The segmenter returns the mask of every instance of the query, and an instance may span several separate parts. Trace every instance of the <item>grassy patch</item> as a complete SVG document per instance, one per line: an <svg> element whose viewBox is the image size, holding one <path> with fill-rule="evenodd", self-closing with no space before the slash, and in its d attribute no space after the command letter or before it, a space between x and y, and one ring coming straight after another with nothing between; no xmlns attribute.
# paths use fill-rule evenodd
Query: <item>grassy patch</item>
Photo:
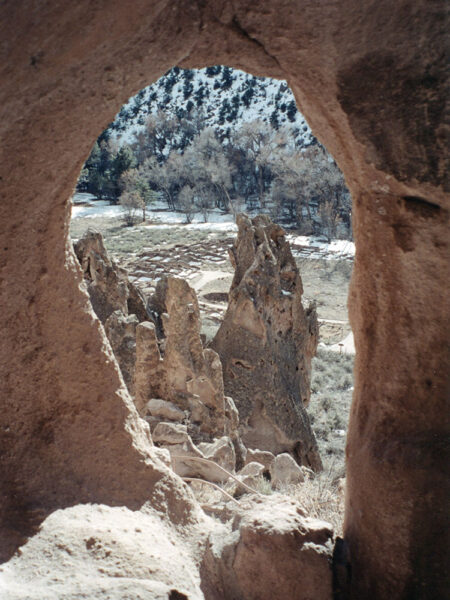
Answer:
<svg viewBox="0 0 450 600"><path fill-rule="evenodd" d="M312 365L311 399L308 411L313 429L316 435L325 470L334 481L345 476L345 444L353 387L353 370L354 356L349 354L340 354L319 347L317 355L313 360Z"/></svg>

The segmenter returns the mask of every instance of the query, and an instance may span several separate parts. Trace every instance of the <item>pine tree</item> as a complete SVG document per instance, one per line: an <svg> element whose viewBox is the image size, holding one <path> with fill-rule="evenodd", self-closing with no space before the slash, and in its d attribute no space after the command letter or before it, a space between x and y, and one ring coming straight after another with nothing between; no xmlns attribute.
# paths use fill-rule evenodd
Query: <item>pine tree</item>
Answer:
<svg viewBox="0 0 450 600"><path fill-rule="evenodd" d="M230 88L232 84L233 80L232 73L232 69L229 67L225 66L222 73L222 82L221 86L223 90L226 90Z"/></svg>
<svg viewBox="0 0 450 600"><path fill-rule="evenodd" d="M287 116L290 122L295 122L297 114L297 110L296 105L294 100L293 100L288 104L287 111Z"/></svg>

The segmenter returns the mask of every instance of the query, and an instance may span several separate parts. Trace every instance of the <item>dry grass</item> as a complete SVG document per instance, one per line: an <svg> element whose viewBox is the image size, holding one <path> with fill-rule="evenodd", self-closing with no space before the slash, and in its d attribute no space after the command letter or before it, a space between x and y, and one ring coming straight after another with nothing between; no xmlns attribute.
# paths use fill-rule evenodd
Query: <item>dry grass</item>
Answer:
<svg viewBox="0 0 450 600"><path fill-rule="evenodd" d="M317 474L306 475L303 483L295 485L288 485L277 488L276 492L286 495L296 500L303 509L307 516L325 521L332 525L335 536L342 536L342 530L344 511L344 502L343 481L335 480L331 471ZM228 503L227 510L230 510L229 502L219 490L200 480L190 482L190 485L198 502L205 507L225 507ZM255 487L260 494L269 495L276 491L271 489L270 482L262 477ZM239 498L239 503L245 502L246 493Z"/></svg>
<svg viewBox="0 0 450 600"><path fill-rule="evenodd" d="M287 486L278 490L293 498L301 505L308 517L315 518L329 522L333 526L334 536L341 536L343 523L344 509L344 501L343 480L336 480L332 471L328 470L316 475L307 475L303 483L293 486Z"/></svg>
<svg viewBox="0 0 450 600"><path fill-rule="evenodd" d="M346 437L353 387L353 368L354 356L329 351L320 347L313 361L312 366L311 399L308 411L313 429L317 439L325 471L331 473L333 481L345 476L345 449Z"/></svg>

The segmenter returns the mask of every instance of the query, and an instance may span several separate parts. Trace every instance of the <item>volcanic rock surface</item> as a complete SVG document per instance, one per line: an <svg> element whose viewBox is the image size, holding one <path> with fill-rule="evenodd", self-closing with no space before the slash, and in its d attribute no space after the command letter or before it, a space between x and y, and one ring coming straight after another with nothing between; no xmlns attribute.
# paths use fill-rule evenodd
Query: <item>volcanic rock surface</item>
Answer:
<svg viewBox="0 0 450 600"><path fill-rule="evenodd" d="M350 597L376 600L447 596L449 543L442 533L448 527L448 375L450 324L448 317L449 213L446 119L447 87L448 2L350 0L294 3L278 0L247 1L161 2L105 0L64 3L51 0L39 6L29 0L0 3L0 81L1 282L0 411L0 555L5 561L52 511L81 503L103 503L135 509L147 502L163 507L166 520L178 523L196 511L188 489L153 456L148 429L137 415L103 332L80 285L82 275L67 238L71 196L82 166L96 137L130 96L175 65L191 67L223 63L258 75L288 79L299 107L317 137L335 157L343 171L353 199L352 220L357 251L348 306L356 349L354 398L348 433L347 456L345 539L351 563Z"/></svg>
<svg viewBox="0 0 450 600"><path fill-rule="evenodd" d="M74 245L74 250L83 271L84 278L94 311L102 323L105 323L109 316L117 310L126 315L133 313L141 321L148 317L146 313L144 301L140 293L128 279L127 271L116 264L108 255L104 245L102 235L96 230L89 228L86 232Z"/></svg>
<svg viewBox="0 0 450 600"><path fill-rule="evenodd" d="M210 349L204 349L200 333L201 324L197 298L195 292L185 280L169 276L161 278L156 287L155 293L149 300L148 309L154 317L155 325L145 322L137 327L137 357L135 378L136 404L139 410L143 415L147 402L153 399L163 399L173 403L187 413L189 422L189 433L197 440L202 438L206 441L232 432L232 422L226 413L228 404L225 400L222 375L222 365L217 353Z"/></svg>
<svg viewBox="0 0 450 600"><path fill-rule="evenodd" d="M229 255L236 272L229 292L229 304L223 321L211 345L222 359L225 390L234 400L239 411L241 436L246 446L279 454L287 451L301 464L317 470L322 469L316 441L304 406L309 402L311 361L317 347L318 327L316 311L312 306L305 310L301 300L303 289L300 275L282 228L265 216L259 216L252 219L240 214L237 219L238 235Z"/></svg>
<svg viewBox="0 0 450 600"><path fill-rule="evenodd" d="M109 257L104 244L102 235L90 227L85 233L74 245L74 249L83 271L84 279L94 311L105 327L105 331L121 370L121 372L130 394L134 393L134 373L136 357L136 328L138 323L149 318L141 292L129 281L127 271Z"/></svg>
<svg viewBox="0 0 450 600"><path fill-rule="evenodd" d="M318 520L305 518L303 510L291 499L275 494L268 497L251 497L245 504L245 508L235 511L233 531L228 533L220 532L211 535L202 563L203 587L206 597L212 600L221 600L225 598L243 598L250 600L271 600L278 598L297 600L330 600L331 574L327 564L332 533L328 524ZM309 573L308 581L302 580L301 573Z"/></svg>

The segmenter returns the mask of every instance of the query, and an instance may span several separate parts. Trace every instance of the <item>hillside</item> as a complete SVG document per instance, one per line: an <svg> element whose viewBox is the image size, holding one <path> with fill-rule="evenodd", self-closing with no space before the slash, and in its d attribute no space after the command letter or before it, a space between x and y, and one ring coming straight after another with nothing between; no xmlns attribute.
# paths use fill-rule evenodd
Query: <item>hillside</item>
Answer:
<svg viewBox="0 0 450 600"><path fill-rule="evenodd" d="M153 84L143 89L126 103L108 129L119 142L131 143L136 133L143 129L149 116L155 116L161 111L178 119L198 117L205 121L205 127L213 127L221 137L228 137L233 130L241 127L243 123L259 120L271 124L274 129L287 128L298 148L305 148L317 142L304 118L297 110L293 94L286 82L253 75L221 65L197 70L183 70L175 67ZM180 141L176 136L166 146L166 153Z"/></svg>
<svg viewBox="0 0 450 600"><path fill-rule="evenodd" d="M269 213L271 218L304 234L325 235L328 240L338 237L351 238L351 201L343 177L335 162L312 134L302 115L297 111L293 95L286 82L254 76L228 67L216 66L200 70L183 70L175 67L155 83L143 89L124 105L115 119L97 140L81 174L77 189L122 205L126 213L125 218L130 226L140 218L145 219L145 210L159 198L165 201L169 209L183 212L187 223L197 214L202 214L205 222L215 207L226 213L243 211Z"/></svg>

